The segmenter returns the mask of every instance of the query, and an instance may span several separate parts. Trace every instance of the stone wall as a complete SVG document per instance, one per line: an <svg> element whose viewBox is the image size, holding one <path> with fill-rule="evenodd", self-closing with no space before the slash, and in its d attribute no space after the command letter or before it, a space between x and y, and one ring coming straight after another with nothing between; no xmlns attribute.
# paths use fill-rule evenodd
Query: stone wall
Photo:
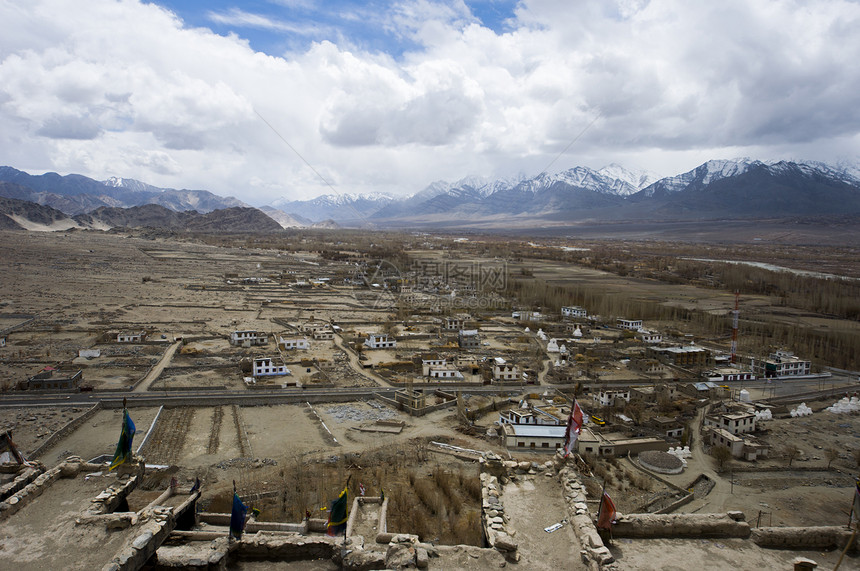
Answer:
<svg viewBox="0 0 860 571"><path fill-rule="evenodd" d="M66 436L75 430L81 425L92 417L97 411L101 409L101 402L99 402L84 413L78 417L72 420L51 435L38 447L27 456L28 459L37 459L49 448Z"/></svg>
<svg viewBox="0 0 860 571"><path fill-rule="evenodd" d="M751 533L752 540L760 547L790 549L816 550L831 549L844 549L852 536L852 531L844 526L821 526L819 527L765 527L753 529ZM854 552L858 549L858 538L854 537L851 548Z"/></svg>
<svg viewBox="0 0 860 571"><path fill-rule="evenodd" d="M617 522L612 529L613 537L639 538L746 538L750 537L751 528L745 520L743 512L730 512L728 513L694 514L619 514Z"/></svg>
<svg viewBox="0 0 860 571"><path fill-rule="evenodd" d="M564 497L567 505L568 519L582 547L581 556L584 562L590 565L599 567L612 563L614 559L608 548L604 544L596 528L588 509L586 488L579 479L576 467L571 463L567 463L559 453L555 456L553 461L555 465L560 467L558 476L563 488Z"/></svg>

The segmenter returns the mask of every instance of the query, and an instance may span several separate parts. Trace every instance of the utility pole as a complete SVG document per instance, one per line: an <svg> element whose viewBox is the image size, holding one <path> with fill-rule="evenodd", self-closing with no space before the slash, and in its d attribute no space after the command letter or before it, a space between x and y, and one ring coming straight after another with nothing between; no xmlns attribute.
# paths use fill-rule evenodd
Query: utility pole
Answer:
<svg viewBox="0 0 860 571"><path fill-rule="evenodd" d="M734 309L732 312L732 328L731 351L731 364L736 366L737 360L737 345L739 321L739 290L735 290L734 294L735 296L735 302Z"/></svg>

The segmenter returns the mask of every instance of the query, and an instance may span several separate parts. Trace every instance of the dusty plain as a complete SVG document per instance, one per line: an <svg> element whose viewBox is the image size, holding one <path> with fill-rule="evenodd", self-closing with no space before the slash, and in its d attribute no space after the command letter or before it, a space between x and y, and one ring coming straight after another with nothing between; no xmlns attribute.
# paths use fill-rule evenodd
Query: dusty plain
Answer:
<svg viewBox="0 0 860 571"><path fill-rule="evenodd" d="M427 442L438 441L509 456L497 437L486 436L498 419L498 411L488 411L464 431L454 406L417 418L374 400L340 403L198 406L196 392L261 392L245 384L251 358L280 356L303 386L332 389L401 386L415 377L385 366L411 360L415 353L447 349L431 312L404 313L403 304L359 285L295 285L322 277L341 280L356 276L356 263L323 259L318 249L257 247L252 237L224 247L185 237L76 231L57 233L0 232L6 246L1 262L0 324L7 342L0 350L0 385L11 395L18 384L48 366L82 370L94 404L101 394L141 390L147 393L184 396L180 406L164 407L157 431L141 451L150 463L174 466L169 473L185 482L203 479L207 508L223 510L233 480L244 493L266 494L283 487L294 469L320 475L321 480L304 493L299 511L317 511L330 500L347 473L370 490L402 497L414 479L477 473L476 464L431 450ZM818 411L810 418L781 418L765 423L776 453L757 465L734 460L721 470L701 449L685 473L668 479L683 488L701 472L717 481L713 490L680 511L744 510L749 521L767 517L767 525L839 525L846 522L857 465L853 452L860 450L860 417L820 412L836 398L807 403ZM512 271L526 270L551 284L597 284L608 297L622 293L662 304L727 314L734 297L720 290L621 277L603 271L537 259L509 261ZM515 528L521 529L523 568L546 569L580 565L575 537L566 528L549 535L542 528L564 518L553 479L509 488ZM613 547L618 569L681 569L716 561L737 568L785 566L797 553L762 550L748 544L711 541L692 546L688 541L618 541ZM550 361L543 344L510 317L510 306L501 309L475 312L486 342L474 352L482 357L500 354L526 361L543 387L520 386L527 394L556 390L545 381ZM51 406L0 408L0 429L11 429L20 448L29 454L62 425L83 414L91 405L55 403ZM88 459L113 452L119 430L120 410L102 410L41 453L41 460L51 465L72 454ZM811 327L857 331L860 323L780 308L770 297L749 296L747 309L766 319L805 323ZM657 481L639 488L622 477L611 491L621 512L634 511L668 489ZM392 328L404 339L395 350L364 351L353 348L357 336ZM267 347L234 348L226 342L231 331L249 329L273 334ZM330 321L341 327L334 340L316 340L296 327L311 320ZM159 408L147 406L131 408L140 444ZM468 525L465 510L462 520L435 514L434 541L458 543L438 530ZM277 336L310 338L308 351L279 351L274 340ZM265 503L263 519L294 521L294 507ZM617 363L596 366L605 381L637 374ZM777 447L786 437L797 443L802 452L790 468ZM410 255L436 261L447 259L442 251L414 243ZM117 332L148 331L146 342L117 343ZM505 396L467 394L472 403L499 401L499 407L513 406ZM455 554L464 569L499 563L471 558L466 551ZM372 431L378 420L403 422L400 432ZM832 552L806 555L826 564L836 560ZM619 474L637 471L621 459L613 469ZM829 462L821 451L835 446L841 454ZM516 454L517 459L546 461L547 455ZM472 264L498 261L495 257L465 257ZM275 568L316 569L305 561ZM79 350L99 350L99 357L79 357ZM654 323L649 326L685 328L684 323ZM241 562L236 569L256 569L254 562ZM393 521L409 521L406 513L393 515ZM481 387L479 374L465 379ZM433 298L438 307L448 294ZM712 342L726 348L726 337ZM278 391L276 379L265 386ZM463 504L476 507L474 496Z"/></svg>

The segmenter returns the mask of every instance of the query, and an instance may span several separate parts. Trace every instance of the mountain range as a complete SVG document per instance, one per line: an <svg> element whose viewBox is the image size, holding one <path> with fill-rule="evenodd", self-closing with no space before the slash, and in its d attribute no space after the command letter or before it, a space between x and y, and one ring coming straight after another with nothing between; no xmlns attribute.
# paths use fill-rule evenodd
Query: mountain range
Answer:
<svg viewBox="0 0 860 571"><path fill-rule="evenodd" d="M263 216L257 230L295 226L425 228L533 228L571 224L586 221L680 221L777 218L838 215L860 215L860 169L856 164L782 161L766 162L748 159L711 160L690 171L663 179L645 171L632 171L614 163L599 170L577 167L553 174L496 179L468 177L453 183L438 181L407 198L382 194L326 195L303 201L281 199L257 210L232 197L222 197L205 190L161 189L133 179L111 178L102 182L79 175L31 175L10 167L0 167L0 197L34 203L55 209L60 213L42 212L40 218L62 226L57 215L74 216L74 226L94 227L154 225L170 228L195 226L194 217L228 209L234 213L232 227L238 230L251 209Z"/></svg>
<svg viewBox="0 0 860 571"><path fill-rule="evenodd" d="M822 163L766 162L747 159L709 161L686 173L664 178L642 171L631 171L614 164L599 170L577 167L559 173L499 180L470 177L454 183L436 182L414 195L399 199L388 196L325 195L309 201L281 201L277 205L282 211L299 212L310 220L333 219L342 225L355 226L367 225L397 227L480 227L489 228L558 225L580 221L661 220L698 220L722 218L770 218L838 214L860 214L860 169L850 164L833 166Z"/></svg>

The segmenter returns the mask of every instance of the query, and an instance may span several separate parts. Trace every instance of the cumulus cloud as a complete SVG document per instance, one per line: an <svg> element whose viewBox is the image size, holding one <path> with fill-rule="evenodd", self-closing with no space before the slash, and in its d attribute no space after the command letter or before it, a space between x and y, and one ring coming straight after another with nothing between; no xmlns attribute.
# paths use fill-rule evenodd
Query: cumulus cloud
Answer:
<svg viewBox="0 0 860 571"><path fill-rule="evenodd" d="M363 21L406 43L405 53L366 52L331 20L307 24L325 4L302 0L282 0L284 18L232 9L204 14L210 23L233 30L225 35L187 24L168 9L135 0L37 0L0 4L0 151L15 167L80 173L99 178L115 175L138 178L156 185L208 189L261 205L283 195L294 199L331 191L304 161L343 191L415 192L435 179L458 179L471 173L490 176L539 171L581 135L553 168L634 163L668 175L692 168L703 160L741 155L797 158L858 157L860 110L855 103L860 87L860 69L854 63L860 54L860 5L846 0L727 0L712 4L679 0L522 0L502 27L487 28L463 0L390 0L384 10L353 9L340 15L342 21ZM254 29L284 34L284 45L305 45L288 53L260 53L244 35ZM301 11L301 21L287 16Z"/></svg>

